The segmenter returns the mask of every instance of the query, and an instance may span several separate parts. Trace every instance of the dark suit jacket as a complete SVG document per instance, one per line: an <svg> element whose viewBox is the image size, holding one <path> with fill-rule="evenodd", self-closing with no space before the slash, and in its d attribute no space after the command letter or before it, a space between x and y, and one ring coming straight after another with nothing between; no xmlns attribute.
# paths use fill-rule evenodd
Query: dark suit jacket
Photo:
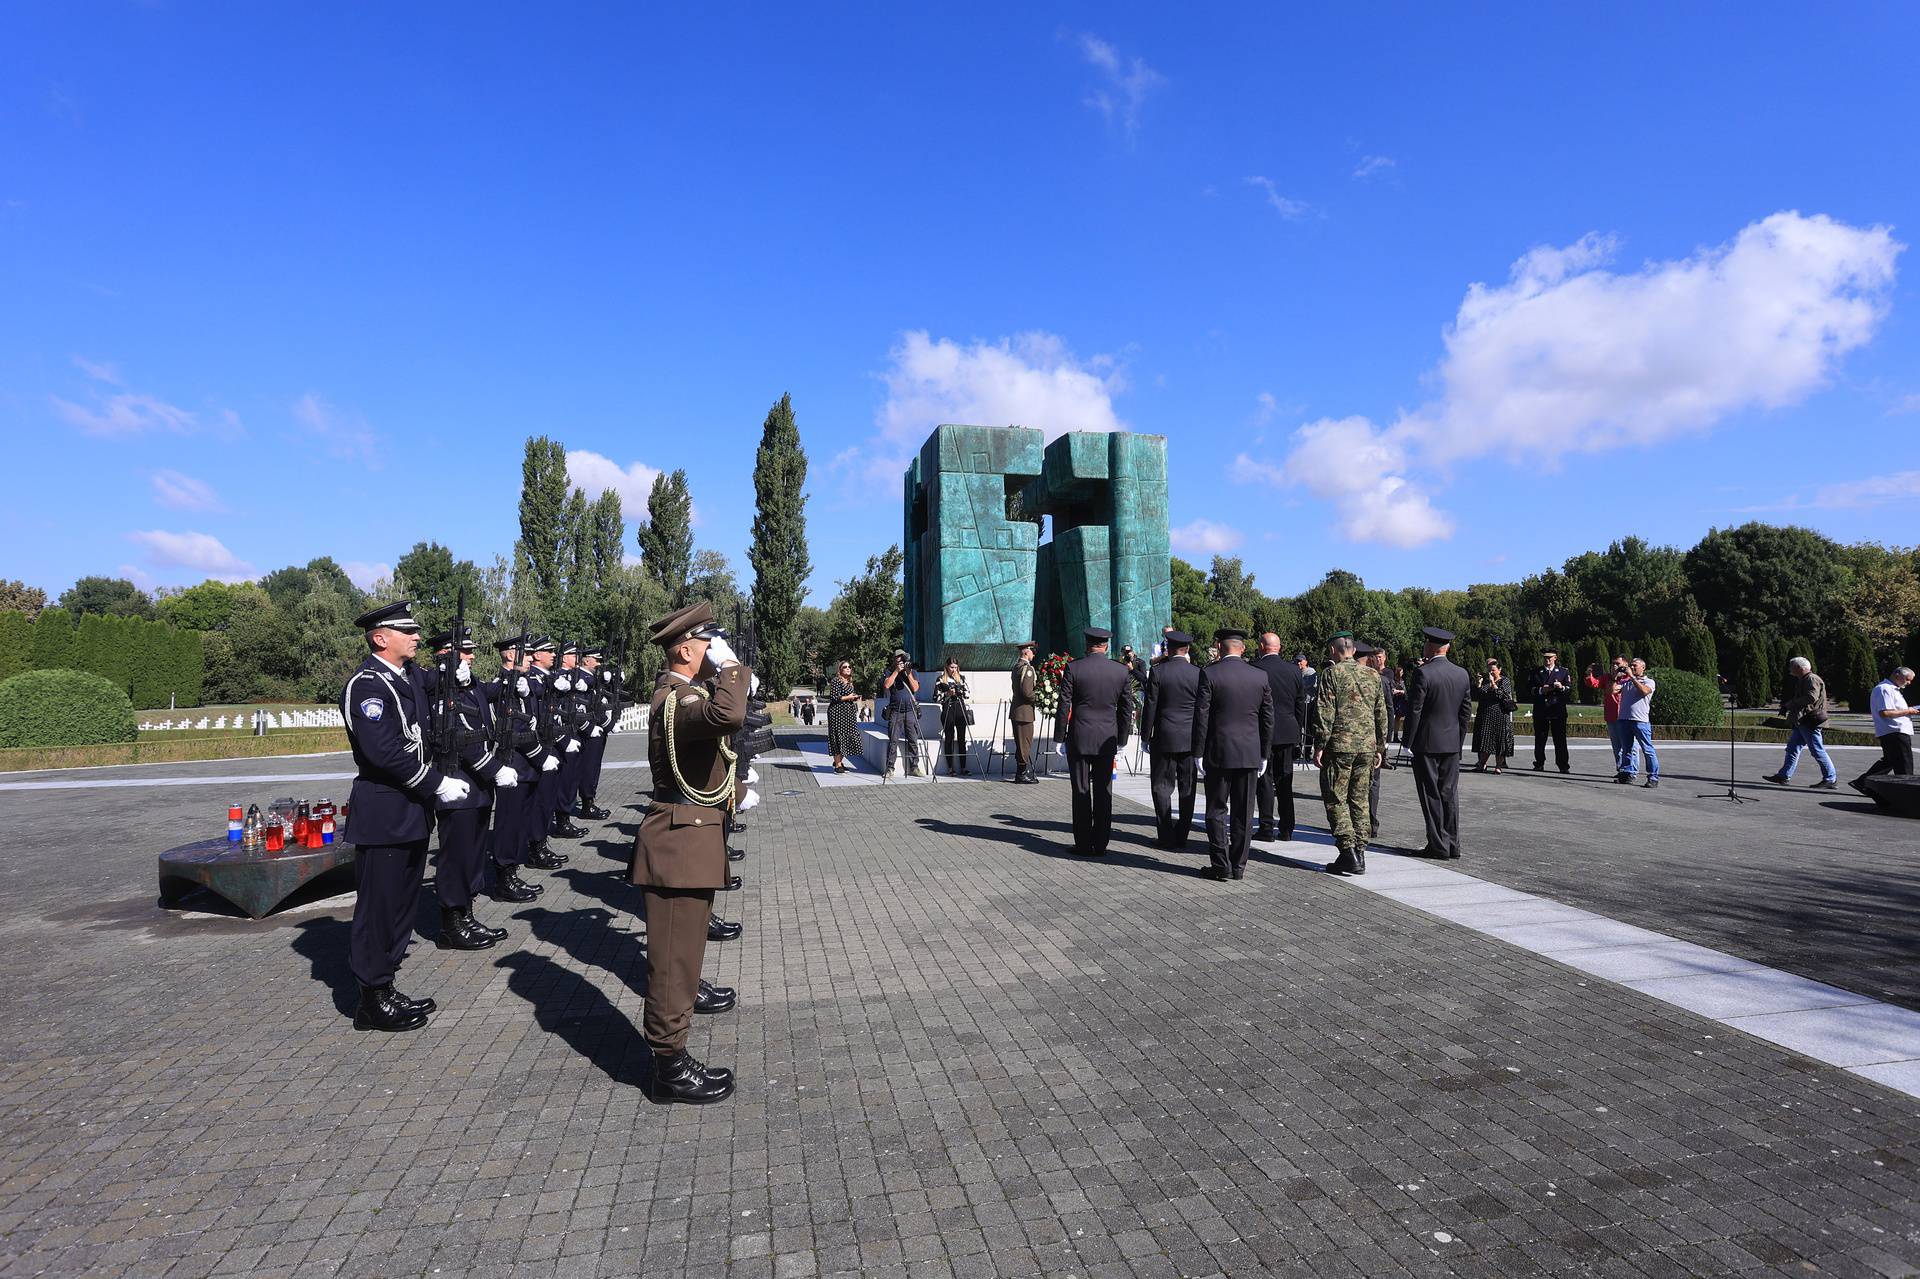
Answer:
<svg viewBox="0 0 1920 1279"><path fill-rule="evenodd" d="M1071 755L1103 755L1123 748L1132 731L1131 677L1127 668L1101 654L1092 654L1068 663L1061 688L1060 717L1070 720L1066 744Z"/></svg>
<svg viewBox="0 0 1920 1279"><path fill-rule="evenodd" d="M1254 769L1266 762L1271 750L1275 720L1272 688L1266 673L1238 657L1225 657L1202 670L1199 704L1195 715L1195 739L1207 769Z"/></svg>
<svg viewBox="0 0 1920 1279"><path fill-rule="evenodd" d="M1458 754L1470 733L1472 710L1471 684L1465 671L1440 655L1413 669L1407 676L1407 713L1404 740L1410 751L1420 754Z"/></svg>
<svg viewBox="0 0 1920 1279"><path fill-rule="evenodd" d="M1273 726L1272 746L1297 745L1301 740L1307 716L1307 692L1302 674L1293 662L1279 654L1266 654L1251 663L1266 675L1271 686L1273 699Z"/></svg>
<svg viewBox="0 0 1920 1279"><path fill-rule="evenodd" d="M1141 735L1152 743L1155 752L1171 754L1190 753L1194 748L1194 719L1200 691L1201 672L1191 661L1176 657L1163 661L1153 668L1147 688Z"/></svg>

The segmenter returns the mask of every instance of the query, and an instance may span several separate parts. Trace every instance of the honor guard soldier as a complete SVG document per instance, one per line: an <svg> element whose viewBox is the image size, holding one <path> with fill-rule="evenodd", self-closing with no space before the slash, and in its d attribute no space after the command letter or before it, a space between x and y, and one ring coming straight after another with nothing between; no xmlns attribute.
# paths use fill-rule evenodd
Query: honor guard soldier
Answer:
<svg viewBox="0 0 1920 1279"><path fill-rule="evenodd" d="M591 645L582 653L580 669L587 684L583 699L586 709L586 740L583 748L578 785L578 815L591 820L605 820L611 816L610 811L597 805L596 799L608 738L618 717L617 688L613 680L615 672L602 666L604 650L600 645Z"/></svg>
<svg viewBox="0 0 1920 1279"><path fill-rule="evenodd" d="M745 724L751 675L719 632L709 605L701 601L655 622L650 640L664 649L666 665L654 689L649 722L649 759L654 794L637 834L630 881L645 890L648 978L642 1029L653 1053L652 1093L656 1100L708 1103L730 1096L735 1085L731 1071L706 1067L686 1051L716 890L728 883L726 821L735 800L734 760L726 740Z"/></svg>
<svg viewBox="0 0 1920 1279"><path fill-rule="evenodd" d="M1037 646L1032 640L1019 645L1018 659L1011 673L1011 696L1009 704L1009 720L1015 747L1016 770L1013 782L1037 784L1038 780L1033 773L1033 746L1036 714L1035 693L1038 674L1033 664Z"/></svg>
<svg viewBox="0 0 1920 1279"><path fill-rule="evenodd" d="M365 635L370 652L343 688L341 706L357 773L352 787L345 841L355 846L356 899L350 937L349 965L362 990L354 1024L359 1029L406 1031L421 1027L435 1006L431 999L412 1000L393 985L406 952L424 873L436 802L457 803L470 793L469 782L442 774L429 759L423 734L431 713L428 695L408 673L406 664L418 646L421 626L410 616L410 601L403 600L369 609L353 622Z"/></svg>
<svg viewBox="0 0 1920 1279"><path fill-rule="evenodd" d="M1388 713L1377 672L1355 660L1357 643L1343 631L1328 642L1329 665L1320 671L1314 717L1316 764L1321 770L1323 795L1330 827L1338 853L1336 861L1325 867L1331 874L1365 874L1365 850L1370 819L1369 787L1383 758L1388 728Z"/></svg>
<svg viewBox="0 0 1920 1279"><path fill-rule="evenodd" d="M1246 634L1241 629L1223 628L1215 634L1220 657L1202 671L1194 730L1205 771L1207 833L1211 862L1201 873L1216 880L1242 880L1249 855L1258 779L1269 767L1274 721L1272 689L1267 673L1245 662Z"/></svg>
<svg viewBox="0 0 1920 1279"><path fill-rule="evenodd" d="M472 902L486 880L484 841L496 789L517 790L519 776L498 752L490 695L474 683L470 665L475 646L470 631L463 627L459 634L451 741L432 744L436 747L451 747L452 754L438 761L447 777L458 777L469 785L469 793L462 799L437 801L439 850L435 865L436 895L441 905L441 929L437 944L443 949L474 950L490 948L508 935L506 931L485 926L473 917ZM451 631L431 636L426 643L438 658L451 657L457 640Z"/></svg>
<svg viewBox="0 0 1920 1279"><path fill-rule="evenodd" d="M578 668L579 647L577 641L567 641L560 648L559 661L549 677L549 709L555 720L555 730L564 743L559 747L561 763L551 816L550 836L569 839L583 838L587 832L571 820L582 759L584 722L585 718L581 674Z"/></svg>
<svg viewBox="0 0 1920 1279"><path fill-rule="evenodd" d="M1184 847L1189 838L1195 803L1196 779L1194 724L1202 674L1189 658L1193 639L1181 630L1164 631L1164 652L1151 669L1145 699L1141 733L1151 752L1151 790L1160 847L1176 850Z"/></svg>
<svg viewBox="0 0 1920 1279"><path fill-rule="evenodd" d="M1471 730L1472 684L1464 670L1447 659L1453 633L1431 626L1423 630L1425 660L1407 675L1407 711L1404 738L1413 756L1414 782L1426 828L1424 855L1436 858L1461 857L1457 792L1460 751Z"/></svg>
<svg viewBox="0 0 1920 1279"><path fill-rule="evenodd" d="M1068 664L1061 686L1060 715L1068 721L1066 748L1069 759L1072 790L1072 816L1075 852L1093 857L1106 854L1110 838L1114 759L1132 733L1131 675L1127 667L1109 659L1110 631L1091 627L1084 632L1088 653Z"/></svg>
<svg viewBox="0 0 1920 1279"><path fill-rule="evenodd" d="M530 901L544 893L544 885L526 883L518 874L528 850L527 810L531 806L545 752L539 742L530 683L523 669L527 639L523 633L496 642L501 658L501 671L491 685L492 710L502 764L517 773L517 785L495 787L492 840L491 895L500 902L519 903Z"/></svg>
<svg viewBox="0 0 1920 1279"><path fill-rule="evenodd" d="M528 848L526 864L551 871L567 865L569 858L550 849L549 840L557 808L567 736L562 726L564 713L556 706L562 694L554 687L557 644L548 636L538 636L529 642L531 665L527 673L536 706L536 726L544 753L533 803L527 812Z"/></svg>

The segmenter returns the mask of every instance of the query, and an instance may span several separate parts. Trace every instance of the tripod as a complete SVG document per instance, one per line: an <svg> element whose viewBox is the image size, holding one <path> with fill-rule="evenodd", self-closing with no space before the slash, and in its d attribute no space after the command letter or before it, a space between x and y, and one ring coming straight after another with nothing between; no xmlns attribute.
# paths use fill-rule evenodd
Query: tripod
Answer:
<svg viewBox="0 0 1920 1279"><path fill-rule="evenodd" d="M1757 797L1745 796L1738 793L1735 787L1735 750L1736 734L1734 710L1734 695L1729 691L1724 691L1729 728L1729 772L1726 791L1696 794L1696 798L1716 798L1739 804L1758 802ZM1721 677L1722 686L1726 684L1725 678Z"/></svg>

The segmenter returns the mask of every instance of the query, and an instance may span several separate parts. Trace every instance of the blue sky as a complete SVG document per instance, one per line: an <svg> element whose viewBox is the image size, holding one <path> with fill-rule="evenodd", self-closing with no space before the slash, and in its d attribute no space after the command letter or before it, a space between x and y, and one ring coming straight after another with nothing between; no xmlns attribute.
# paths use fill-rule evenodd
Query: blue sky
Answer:
<svg viewBox="0 0 1920 1279"><path fill-rule="evenodd" d="M837 6L809 16L770 6L320 6L22 3L0 10L0 402L12 465L0 572L57 591L89 571L175 585L333 555L363 577L428 537L480 562L512 548L522 440L544 432L574 450L576 478L622 486L635 516L654 468L688 470L701 542L745 565L753 449L768 405L789 390L810 455L814 603L897 536L899 463L938 420L1166 434L1177 554L1233 550L1272 592L1298 591L1338 565L1386 587L1513 579L1628 533L1686 546L1712 525L1789 518L1843 538L1912 543L1920 526L1920 265L1904 250L1920 229L1920 17L1904 6L1555 8L1176 11L1163 6Z"/></svg>

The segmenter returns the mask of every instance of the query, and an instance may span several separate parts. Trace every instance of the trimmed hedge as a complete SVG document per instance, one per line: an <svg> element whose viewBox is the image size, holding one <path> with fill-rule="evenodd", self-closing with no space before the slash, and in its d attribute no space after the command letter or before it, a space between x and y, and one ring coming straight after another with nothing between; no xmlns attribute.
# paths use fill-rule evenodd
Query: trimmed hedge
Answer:
<svg viewBox="0 0 1920 1279"><path fill-rule="evenodd" d="M19 612L0 612L0 680L26 670L66 669L91 672L106 679L126 693L137 708L195 707L201 704L205 663L201 633L135 617L83 614L76 619L64 609L50 607L31 623Z"/></svg>
<svg viewBox="0 0 1920 1279"><path fill-rule="evenodd" d="M72 670L27 671L0 682L0 747L39 747L85 745L135 741L138 732L131 702L121 689L98 675Z"/></svg>
<svg viewBox="0 0 1920 1279"><path fill-rule="evenodd" d="M264 737L230 733L183 739L172 733L148 734L153 739L99 745L0 750L0 772L29 771L142 763L218 760L345 752L349 743L342 729L313 729L274 733Z"/></svg>
<svg viewBox="0 0 1920 1279"><path fill-rule="evenodd" d="M1659 725L1714 726L1722 722L1724 713L1721 696L1714 681L1688 671L1667 668L1648 671L1656 686L1650 711L1653 724Z"/></svg>

